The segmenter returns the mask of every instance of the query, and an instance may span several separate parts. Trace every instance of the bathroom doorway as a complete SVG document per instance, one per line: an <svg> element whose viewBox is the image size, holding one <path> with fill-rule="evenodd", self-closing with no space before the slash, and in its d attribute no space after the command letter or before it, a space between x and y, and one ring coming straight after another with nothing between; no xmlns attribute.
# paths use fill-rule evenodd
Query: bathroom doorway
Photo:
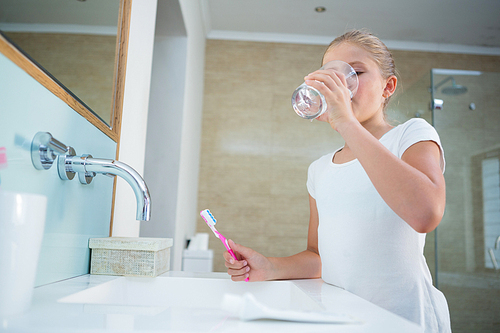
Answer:
<svg viewBox="0 0 500 333"><path fill-rule="evenodd" d="M434 234L435 242L435 253L434 282L447 298L450 309L453 332L500 332L500 245L497 241L500 233L500 73L441 69L432 69L430 77L431 113L432 123L439 134L445 151L446 167L447 204L444 218Z"/></svg>

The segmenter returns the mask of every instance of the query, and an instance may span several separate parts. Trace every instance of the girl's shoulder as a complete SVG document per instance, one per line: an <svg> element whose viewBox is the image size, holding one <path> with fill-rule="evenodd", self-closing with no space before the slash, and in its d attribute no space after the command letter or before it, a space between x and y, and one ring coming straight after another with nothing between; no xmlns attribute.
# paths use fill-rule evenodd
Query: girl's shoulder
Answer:
<svg viewBox="0 0 500 333"><path fill-rule="evenodd" d="M422 135L426 136L430 134L431 138L434 138L438 136L436 131L432 125L428 123L425 119L419 118L411 118L405 122L394 127L383 136L381 140L382 142L390 140L390 141L394 140L399 141L405 138Z"/></svg>
<svg viewBox="0 0 500 333"><path fill-rule="evenodd" d="M396 126L394 129L400 132L404 132L410 129L413 130L424 129L428 130L430 129L434 129L434 127L428 122L425 119L421 118L411 118L405 122Z"/></svg>
<svg viewBox="0 0 500 333"><path fill-rule="evenodd" d="M439 135L434 127L424 119L420 118L413 118L397 126L391 130L392 134L390 138L386 138L385 143L388 148L400 158L409 147L418 142L425 141L432 141L436 143L440 149L441 155L440 167L444 172L445 163L444 156L444 152Z"/></svg>

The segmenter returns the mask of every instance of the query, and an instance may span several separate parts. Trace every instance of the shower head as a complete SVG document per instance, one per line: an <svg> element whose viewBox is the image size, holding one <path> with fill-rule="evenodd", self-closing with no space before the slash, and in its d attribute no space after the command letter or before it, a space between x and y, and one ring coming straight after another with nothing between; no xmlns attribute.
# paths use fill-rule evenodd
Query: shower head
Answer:
<svg viewBox="0 0 500 333"><path fill-rule="evenodd" d="M455 81L453 81L451 86L443 88L441 91L443 94L450 95L458 95L463 94L467 92L467 88L465 86L459 85L456 84Z"/></svg>
<svg viewBox="0 0 500 333"><path fill-rule="evenodd" d="M436 89L451 80L452 82L451 86L443 88L441 91L443 94L450 95L458 95L463 94L467 92L467 88L464 86L456 84L455 79L451 76L449 76L434 87L434 89Z"/></svg>

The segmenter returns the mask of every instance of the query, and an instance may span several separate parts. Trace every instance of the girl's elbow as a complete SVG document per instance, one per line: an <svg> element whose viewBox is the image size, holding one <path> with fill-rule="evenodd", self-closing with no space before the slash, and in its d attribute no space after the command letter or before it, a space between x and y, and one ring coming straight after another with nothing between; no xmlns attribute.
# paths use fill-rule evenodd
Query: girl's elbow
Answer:
<svg viewBox="0 0 500 333"><path fill-rule="evenodd" d="M436 229L443 217L444 213L444 209L437 207L434 209L430 210L425 214L421 214L414 219L410 225L413 229L419 233L429 233Z"/></svg>
<svg viewBox="0 0 500 333"><path fill-rule="evenodd" d="M439 223L434 224L428 223L427 224L423 224L415 226L413 228L416 232L421 233L428 233L432 232L436 228Z"/></svg>
<svg viewBox="0 0 500 333"><path fill-rule="evenodd" d="M420 233L429 233L436 229L440 223L444 215L446 203L446 194L444 181L444 177L442 182L438 182L434 191L426 193L420 202L421 202L419 213L414 215L415 219L414 223L410 224L413 228L415 230Z"/></svg>

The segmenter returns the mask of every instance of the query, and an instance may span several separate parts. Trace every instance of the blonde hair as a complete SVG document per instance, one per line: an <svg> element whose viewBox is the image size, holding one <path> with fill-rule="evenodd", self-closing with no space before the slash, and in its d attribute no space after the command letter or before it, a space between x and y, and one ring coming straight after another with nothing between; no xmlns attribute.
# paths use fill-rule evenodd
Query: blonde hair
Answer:
<svg viewBox="0 0 500 333"><path fill-rule="evenodd" d="M384 79L387 79L392 76L397 76L397 72L392 54L384 43L380 39L369 32L364 30L352 30L334 39L327 48L323 56L323 60L326 53L327 53L334 48L343 43L350 43L360 47L367 51L372 57L377 64ZM385 109L389 101L391 96L388 96L385 101L383 107Z"/></svg>

